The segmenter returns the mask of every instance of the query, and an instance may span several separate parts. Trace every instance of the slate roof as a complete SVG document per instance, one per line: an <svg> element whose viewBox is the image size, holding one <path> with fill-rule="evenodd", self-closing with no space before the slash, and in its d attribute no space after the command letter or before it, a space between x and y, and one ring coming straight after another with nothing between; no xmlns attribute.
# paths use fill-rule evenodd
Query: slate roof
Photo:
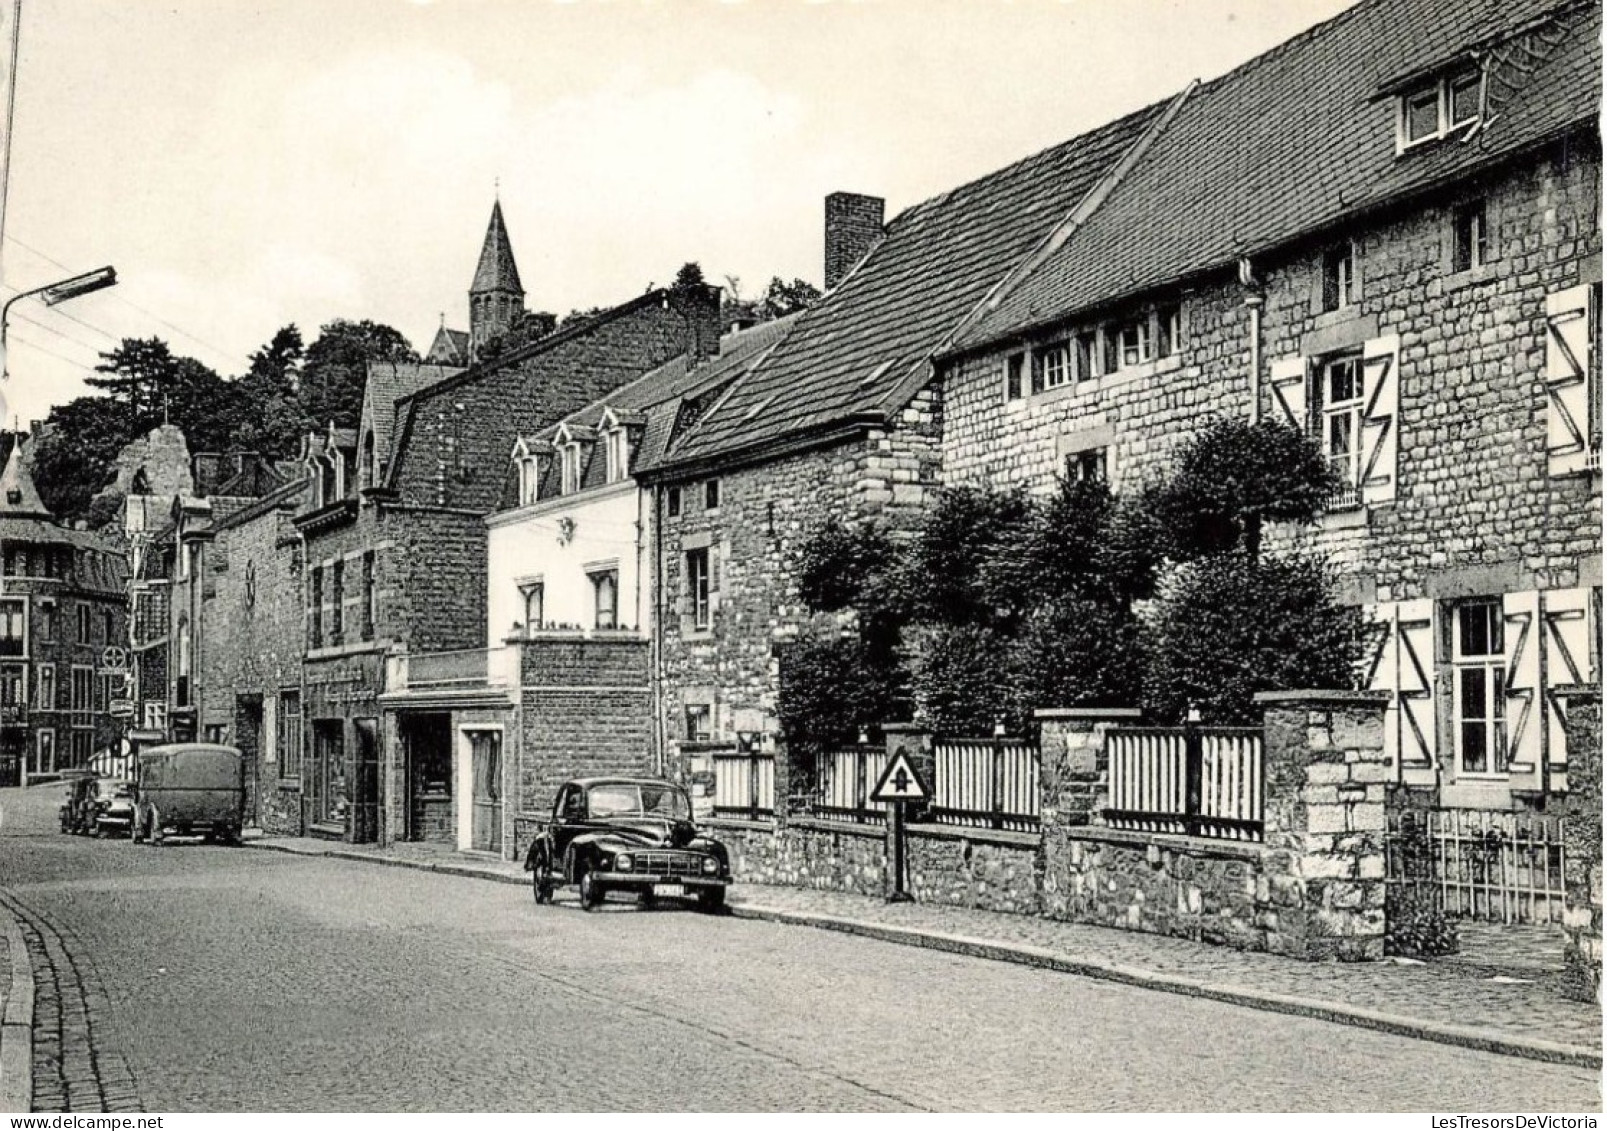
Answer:
<svg viewBox="0 0 1607 1131"><path fill-rule="evenodd" d="M1601 90L1600 7L1541 0L1368 0L1194 91L1123 181L1061 248L1005 295L958 343L958 350L974 348L1217 268L1339 224L1363 211L1462 176L1598 117ZM1561 21L1549 28L1552 46L1529 74L1512 67L1502 77L1517 86L1501 102L1492 121L1470 141L1453 136L1397 154L1394 90L1402 78L1446 67L1549 14Z"/></svg>
<svg viewBox="0 0 1607 1131"><path fill-rule="evenodd" d="M502 290L524 294L500 207L500 201L495 201L477 267L470 290L471 295L491 291Z"/></svg>
<svg viewBox="0 0 1607 1131"><path fill-rule="evenodd" d="M0 476L0 517L50 520L51 514L38 493L27 456L25 440L13 443Z"/></svg>
<svg viewBox="0 0 1607 1131"><path fill-rule="evenodd" d="M369 362L367 370L365 393L365 422L373 429L377 466L382 469L388 466L396 423L396 402L442 379L457 375L461 370L454 367L414 363Z"/></svg>
<svg viewBox="0 0 1607 1131"><path fill-rule="evenodd" d="M713 398L787 336L801 315L794 314L721 335L719 355L690 368L685 353L523 440L530 450L549 450L561 426L568 425L572 434L579 430L587 440L595 437L595 426L610 409L635 433L630 466L633 474L655 465L661 458L684 406L704 398ZM605 469L600 447L593 444L587 466L582 469L582 487L601 485ZM556 494L557 461L553 461L540 491L542 499ZM511 476L504 494L505 507L517 506L517 476Z"/></svg>
<svg viewBox="0 0 1607 1131"><path fill-rule="evenodd" d="M438 329L437 333L424 359L425 363L438 364L447 364L461 366L469 364L470 336L467 331L448 328L443 323Z"/></svg>
<svg viewBox="0 0 1607 1131"><path fill-rule="evenodd" d="M775 441L887 413L910 381L925 376L930 355L995 286L1059 224L1135 143L1163 110L1159 103L910 208L893 219L878 247L815 307L802 315L785 341L747 375L670 453L665 466L758 448Z"/></svg>

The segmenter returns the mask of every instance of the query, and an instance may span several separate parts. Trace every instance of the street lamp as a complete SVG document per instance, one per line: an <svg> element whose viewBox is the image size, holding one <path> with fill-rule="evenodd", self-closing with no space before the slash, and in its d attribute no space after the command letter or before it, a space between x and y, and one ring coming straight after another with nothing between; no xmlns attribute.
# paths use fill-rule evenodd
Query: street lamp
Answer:
<svg viewBox="0 0 1607 1131"><path fill-rule="evenodd" d="M37 295L45 305L52 306L115 285L117 281L115 269L109 265L99 269L60 280L13 295L0 308L0 380L9 379L7 336L10 310L17 301ZM0 423L3 423L3 412L0 412Z"/></svg>

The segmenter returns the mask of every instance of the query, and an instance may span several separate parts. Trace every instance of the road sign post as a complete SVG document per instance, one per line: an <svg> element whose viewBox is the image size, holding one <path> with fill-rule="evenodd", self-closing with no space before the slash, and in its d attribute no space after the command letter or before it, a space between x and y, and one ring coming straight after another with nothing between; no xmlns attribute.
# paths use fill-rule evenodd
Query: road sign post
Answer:
<svg viewBox="0 0 1607 1131"><path fill-rule="evenodd" d="M871 794L871 801L890 804L892 808L893 868L893 889L888 898L888 902L908 902L913 900L906 886L906 848L905 805L914 802L923 802L929 799L930 792L905 750L900 748L888 762Z"/></svg>

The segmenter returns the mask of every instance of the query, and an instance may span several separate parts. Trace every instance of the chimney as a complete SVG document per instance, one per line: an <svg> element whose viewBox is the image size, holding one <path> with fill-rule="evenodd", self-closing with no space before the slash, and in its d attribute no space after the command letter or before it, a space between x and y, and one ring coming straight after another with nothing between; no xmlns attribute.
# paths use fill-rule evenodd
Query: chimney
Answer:
<svg viewBox="0 0 1607 1131"><path fill-rule="evenodd" d="M671 288L669 292L669 302L685 318L688 325L687 351L693 366L719 355L721 330L721 288L712 285L700 283L691 286Z"/></svg>
<svg viewBox="0 0 1607 1131"><path fill-rule="evenodd" d="M835 192L825 197L825 246L824 285L826 290L831 290L863 259L882 238L885 202L882 198L846 192Z"/></svg>

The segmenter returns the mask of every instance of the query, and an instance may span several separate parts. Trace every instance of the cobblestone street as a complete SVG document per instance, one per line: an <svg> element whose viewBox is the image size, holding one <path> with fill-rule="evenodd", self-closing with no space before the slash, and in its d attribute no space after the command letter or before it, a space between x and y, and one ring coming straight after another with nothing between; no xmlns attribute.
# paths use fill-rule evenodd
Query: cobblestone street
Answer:
<svg viewBox="0 0 1607 1131"><path fill-rule="evenodd" d="M0 867L7 904L20 912L38 968L37 1106L82 1110L143 1107L147 1110L1166 1110L1569 1110L1599 1107L1596 1072L1441 1046L1317 1021L783 925L613 904L589 916L568 903L538 909L521 888L351 862L177 844L159 849L65 837L11 818L0 826Z"/></svg>

